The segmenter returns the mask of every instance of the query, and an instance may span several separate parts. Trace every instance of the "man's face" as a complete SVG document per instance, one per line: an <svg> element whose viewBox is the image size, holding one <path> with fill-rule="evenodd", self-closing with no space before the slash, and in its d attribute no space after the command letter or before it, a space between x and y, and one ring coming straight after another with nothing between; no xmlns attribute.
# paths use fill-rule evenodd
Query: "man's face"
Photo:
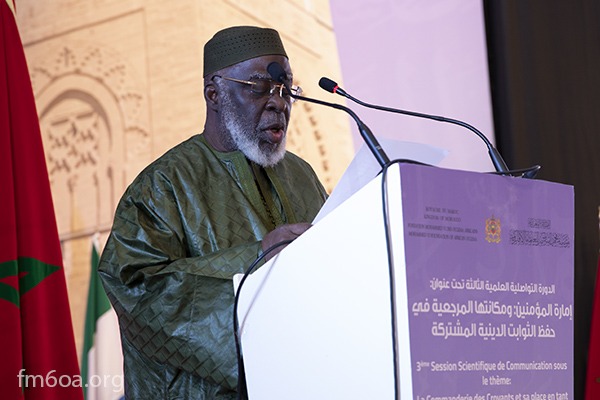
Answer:
<svg viewBox="0 0 600 400"><path fill-rule="evenodd" d="M271 79L266 67L275 60L283 67L291 81L291 72L287 58L280 56L262 56L239 63L220 72L214 79L218 80L220 105L220 123L223 130L223 140L227 148L240 150L249 159L265 167L276 165L284 156L287 130L291 108L291 99L287 96L281 97L278 89L272 94L257 94L252 85L229 80L223 77L246 81L252 81L258 79Z"/></svg>

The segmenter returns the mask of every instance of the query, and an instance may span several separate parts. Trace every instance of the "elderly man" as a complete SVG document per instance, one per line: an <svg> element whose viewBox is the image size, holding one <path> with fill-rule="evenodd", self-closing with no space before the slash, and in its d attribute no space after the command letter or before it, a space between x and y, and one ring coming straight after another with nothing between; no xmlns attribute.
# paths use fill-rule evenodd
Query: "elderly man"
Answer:
<svg viewBox="0 0 600 400"><path fill-rule="evenodd" d="M283 86L269 78L266 67L272 62L278 62L287 74L290 91L300 90L291 84L292 75L287 56L276 30L253 27L232 27L217 33L204 47L204 95L207 107L207 115L203 133L192 137L170 150L145 169L127 189L117 208L113 228L101 258L99 271L110 299L119 317L124 357L126 398L135 399L236 399L237 369L232 323L233 293L232 276L242 272L266 249L283 240L294 239L305 231L325 200L326 194L314 172L306 162L285 150L286 134L293 100Z"/></svg>

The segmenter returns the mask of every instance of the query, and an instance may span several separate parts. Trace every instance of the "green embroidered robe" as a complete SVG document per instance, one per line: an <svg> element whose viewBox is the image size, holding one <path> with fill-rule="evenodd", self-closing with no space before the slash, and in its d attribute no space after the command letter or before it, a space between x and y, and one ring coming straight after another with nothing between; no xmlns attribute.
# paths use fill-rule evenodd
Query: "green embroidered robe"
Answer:
<svg viewBox="0 0 600 400"><path fill-rule="evenodd" d="M99 272L110 299L119 317L124 356L126 397L132 399L234 399L237 382L237 369L232 325L233 293L232 276L246 269L261 252L261 238L280 223L311 222L324 202L326 193L311 167L289 151L277 166L264 169L251 165L241 152L219 153L209 146L202 135L196 135L170 150L144 170L127 189L117 208L113 227L100 261Z"/></svg>

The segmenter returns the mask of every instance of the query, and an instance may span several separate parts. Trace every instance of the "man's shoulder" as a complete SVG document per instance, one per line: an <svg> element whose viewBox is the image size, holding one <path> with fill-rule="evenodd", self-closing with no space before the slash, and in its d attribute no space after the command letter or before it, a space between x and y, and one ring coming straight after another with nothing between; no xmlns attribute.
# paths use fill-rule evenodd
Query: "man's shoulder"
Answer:
<svg viewBox="0 0 600 400"><path fill-rule="evenodd" d="M274 169L287 170L291 172L295 171L297 172L301 171L307 174L312 175L315 173L311 165L305 160L299 156L295 154L290 151L287 151L284 158L282 160Z"/></svg>
<svg viewBox="0 0 600 400"><path fill-rule="evenodd" d="M144 168L134 180L130 186L134 187L152 184L153 186L160 185L160 182L171 182L175 180L187 179L201 172L202 166L207 164L210 153L204 144L200 134L196 134L168 150L163 154Z"/></svg>
<svg viewBox="0 0 600 400"><path fill-rule="evenodd" d="M197 162L206 157L207 149L202 138L201 134L196 134L172 147L145 168L145 170L154 170L158 168L176 169L181 168L181 165L192 162Z"/></svg>

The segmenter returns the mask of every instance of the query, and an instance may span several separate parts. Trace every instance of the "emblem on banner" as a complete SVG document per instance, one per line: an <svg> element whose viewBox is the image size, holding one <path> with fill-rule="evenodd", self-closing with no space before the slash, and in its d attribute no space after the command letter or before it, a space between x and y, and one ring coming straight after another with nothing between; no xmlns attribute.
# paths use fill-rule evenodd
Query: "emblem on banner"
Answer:
<svg viewBox="0 0 600 400"><path fill-rule="evenodd" d="M486 219L486 226L485 233L486 231L486 236L485 240L491 243L499 243L501 240L501 227L500 220L493 217Z"/></svg>

